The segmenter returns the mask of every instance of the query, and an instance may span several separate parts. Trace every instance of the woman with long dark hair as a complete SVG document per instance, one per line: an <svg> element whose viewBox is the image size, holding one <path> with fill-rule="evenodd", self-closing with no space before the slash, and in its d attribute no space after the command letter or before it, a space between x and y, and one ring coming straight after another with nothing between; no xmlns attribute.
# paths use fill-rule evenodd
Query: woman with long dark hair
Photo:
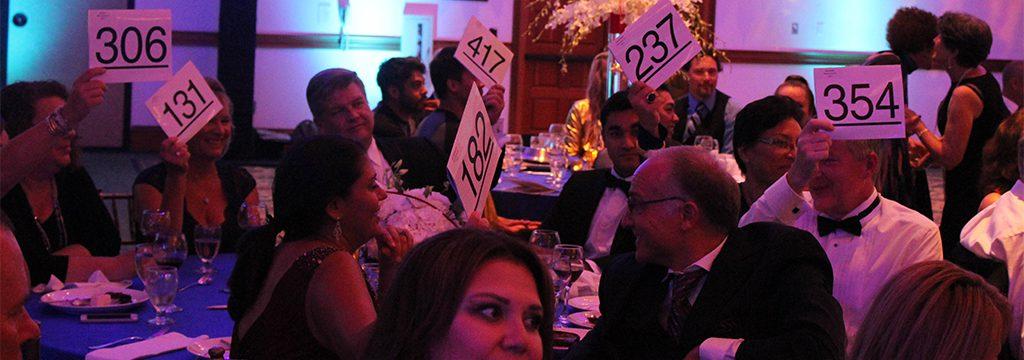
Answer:
<svg viewBox="0 0 1024 360"><path fill-rule="evenodd" d="M439 234L426 240L411 251L397 273L391 290L386 293L381 309L381 317L376 326L367 351L367 359L521 358L526 359L547 359L551 358L553 309L552 286L547 267L521 242L497 232L467 229L456 229Z"/></svg>
<svg viewBox="0 0 1024 360"><path fill-rule="evenodd" d="M230 278L229 312L234 322L232 357L251 359L314 359L359 358L376 317L374 299L360 267L354 257L355 252L372 238L377 238L381 251L381 287L386 289L391 271L413 242L409 233L383 228L377 215L379 204L387 195L377 184L374 171L362 148L354 142L338 137L317 137L294 146L283 159L276 171L273 188L275 218L271 224L247 233L241 240L240 256ZM284 234L280 245L275 245L277 236L282 230Z"/></svg>

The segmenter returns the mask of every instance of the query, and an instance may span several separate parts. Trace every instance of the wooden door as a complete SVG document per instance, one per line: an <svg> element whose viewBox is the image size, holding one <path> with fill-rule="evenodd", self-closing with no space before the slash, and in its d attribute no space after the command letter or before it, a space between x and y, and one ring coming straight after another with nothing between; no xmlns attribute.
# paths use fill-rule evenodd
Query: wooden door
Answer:
<svg viewBox="0 0 1024 360"><path fill-rule="evenodd" d="M585 97L588 72L592 58L604 49L606 44L606 31L602 27L580 42L572 54L565 57L568 71L562 74L559 62L561 38L564 29L550 30L543 32L539 39L534 35L528 34L529 27L534 18L535 9L528 5L535 0L515 0L513 51L517 54L512 66L511 87L512 85L509 131L514 133L533 134L546 131L549 124L564 121L573 102Z"/></svg>

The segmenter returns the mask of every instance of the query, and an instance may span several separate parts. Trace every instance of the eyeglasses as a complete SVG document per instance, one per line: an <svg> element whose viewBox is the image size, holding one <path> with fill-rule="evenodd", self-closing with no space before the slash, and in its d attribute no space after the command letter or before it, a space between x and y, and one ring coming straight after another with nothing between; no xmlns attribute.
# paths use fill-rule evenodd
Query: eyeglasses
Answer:
<svg viewBox="0 0 1024 360"><path fill-rule="evenodd" d="M628 208L632 211L636 211L643 207L653 204L662 202L675 200L682 201L690 201L690 199L685 198L677 196L663 198L645 201L639 201L635 199L630 198L627 202Z"/></svg>
<svg viewBox="0 0 1024 360"><path fill-rule="evenodd" d="M797 146L796 143L785 140L774 138L758 138L757 141L782 150L793 151L797 150Z"/></svg>

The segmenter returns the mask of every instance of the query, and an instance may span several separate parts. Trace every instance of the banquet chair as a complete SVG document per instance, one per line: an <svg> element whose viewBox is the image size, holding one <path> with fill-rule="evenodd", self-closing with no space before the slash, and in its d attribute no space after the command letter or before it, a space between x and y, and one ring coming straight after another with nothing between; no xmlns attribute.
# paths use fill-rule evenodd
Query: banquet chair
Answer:
<svg viewBox="0 0 1024 360"><path fill-rule="evenodd" d="M137 231L137 223L131 216L135 213L133 197L133 193L126 193L104 192L100 190L100 198L108 205L108 209L111 214L114 223L122 240L122 244L134 244ZM122 224L122 219L126 219L126 224ZM126 209L123 215L121 209Z"/></svg>

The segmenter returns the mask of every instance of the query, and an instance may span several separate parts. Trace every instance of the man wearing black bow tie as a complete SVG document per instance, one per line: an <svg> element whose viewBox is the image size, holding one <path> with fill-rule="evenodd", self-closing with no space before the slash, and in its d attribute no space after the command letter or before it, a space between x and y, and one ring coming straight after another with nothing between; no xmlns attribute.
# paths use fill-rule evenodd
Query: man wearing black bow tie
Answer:
<svg viewBox="0 0 1024 360"><path fill-rule="evenodd" d="M574 173L565 185L556 204L541 228L558 230L562 243L582 245L587 258L598 259L635 250L635 241L632 232L619 225L627 211L627 195L634 171L644 159L644 151L638 146L639 116L631 104L626 91L622 91L609 98L601 112L602 136L609 156L613 165L612 169L602 169Z"/></svg>
<svg viewBox="0 0 1024 360"><path fill-rule="evenodd" d="M879 162L873 141L832 141L830 133L834 126L827 120L816 119L809 122L798 139L798 152L790 171L765 191L741 220L741 225L759 221L776 221L811 232L819 241L829 258L834 272L834 295L841 303L848 337L852 340L876 294L889 278L913 263L931 260L942 260L941 242L937 226L931 221L913 210L881 196L873 185ZM808 190L812 202L805 201L804 190Z"/></svg>

